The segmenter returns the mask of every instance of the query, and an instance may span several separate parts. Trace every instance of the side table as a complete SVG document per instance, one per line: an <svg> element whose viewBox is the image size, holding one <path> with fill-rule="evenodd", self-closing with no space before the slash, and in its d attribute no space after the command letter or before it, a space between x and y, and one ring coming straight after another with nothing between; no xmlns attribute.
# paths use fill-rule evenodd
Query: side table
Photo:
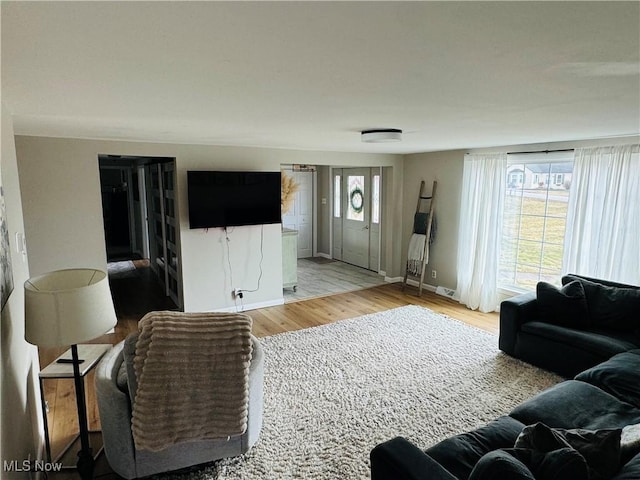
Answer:
<svg viewBox="0 0 640 480"><path fill-rule="evenodd" d="M49 379L74 379L73 366L70 362L71 358L71 348L57 358L39 373L39 381L44 424L46 453L48 462L52 462L48 422L44 389L44 380ZM85 396L84 385L84 378L98 363L102 356L113 346L110 344L81 344L77 346L78 348L78 353L80 360L84 360L79 365L82 382L82 391L75 394ZM71 441L53 461L58 463L63 457L79 439L80 434L78 432ZM102 449L102 445L96 452L94 458L97 458ZM63 464L63 468L75 468L75 464L67 466ZM90 431L90 433L99 434L101 431Z"/></svg>

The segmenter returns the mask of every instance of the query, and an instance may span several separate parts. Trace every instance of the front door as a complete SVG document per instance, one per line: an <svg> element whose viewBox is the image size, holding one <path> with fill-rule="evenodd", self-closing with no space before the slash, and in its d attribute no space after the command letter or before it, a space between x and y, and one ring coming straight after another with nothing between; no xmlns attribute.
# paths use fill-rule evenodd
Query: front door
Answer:
<svg viewBox="0 0 640 480"><path fill-rule="evenodd" d="M343 170L342 196L343 200L342 243L342 260L348 263L369 269L370 227L370 168L351 168Z"/></svg>

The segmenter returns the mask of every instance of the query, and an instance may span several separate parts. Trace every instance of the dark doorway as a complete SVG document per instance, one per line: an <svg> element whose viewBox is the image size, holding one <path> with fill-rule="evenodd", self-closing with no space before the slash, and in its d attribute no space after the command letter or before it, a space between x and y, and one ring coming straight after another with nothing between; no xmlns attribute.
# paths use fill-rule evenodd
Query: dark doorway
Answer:
<svg viewBox="0 0 640 480"><path fill-rule="evenodd" d="M175 187L175 158L99 154L98 158L102 198L105 244L108 271L114 299L118 304L120 312L137 312L145 302L155 295L156 290L162 292L167 301L166 309L180 308L182 303L182 285L180 267L178 229ZM115 294L134 286L137 297L133 305L124 305L131 301L131 297Z"/></svg>
<svg viewBox="0 0 640 480"><path fill-rule="evenodd" d="M100 175L106 248L108 261L133 258L133 249L131 243L130 218L129 187L128 177L129 173L127 169L110 167L112 168L100 168Z"/></svg>

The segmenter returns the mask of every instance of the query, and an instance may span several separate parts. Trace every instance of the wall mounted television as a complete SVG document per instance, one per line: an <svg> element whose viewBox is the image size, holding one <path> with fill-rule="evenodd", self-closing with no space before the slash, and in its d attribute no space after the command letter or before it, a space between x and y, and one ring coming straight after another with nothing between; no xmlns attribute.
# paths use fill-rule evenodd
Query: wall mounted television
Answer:
<svg viewBox="0 0 640 480"><path fill-rule="evenodd" d="M281 223L281 172L227 171L187 171L187 178L189 218L189 225L192 229Z"/></svg>

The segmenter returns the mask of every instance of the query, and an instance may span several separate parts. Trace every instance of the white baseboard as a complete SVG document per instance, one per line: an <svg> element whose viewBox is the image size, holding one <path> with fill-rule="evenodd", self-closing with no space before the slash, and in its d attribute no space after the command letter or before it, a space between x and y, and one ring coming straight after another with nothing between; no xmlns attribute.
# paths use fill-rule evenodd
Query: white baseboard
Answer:
<svg viewBox="0 0 640 480"><path fill-rule="evenodd" d="M212 310L214 312L222 312L231 313L242 312L262 308L280 305L284 305L284 298L279 298L281 299L276 299L262 302L248 303L242 304L239 300L235 306L221 308Z"/></svg>
<svg viewBox="0 0 640 480"><path fill-rule="evenodd" d="M318 252L316 252L315 255L316 257L320 257L328 259L333 259L333 258L330 254Z"/></svg>
<svg viewBox="0 0 640 480"><path fill-rule="evenodd" d="M386 277L385 275L384 281L390 283L398 283L403 281L403 277Z"/></svg>

